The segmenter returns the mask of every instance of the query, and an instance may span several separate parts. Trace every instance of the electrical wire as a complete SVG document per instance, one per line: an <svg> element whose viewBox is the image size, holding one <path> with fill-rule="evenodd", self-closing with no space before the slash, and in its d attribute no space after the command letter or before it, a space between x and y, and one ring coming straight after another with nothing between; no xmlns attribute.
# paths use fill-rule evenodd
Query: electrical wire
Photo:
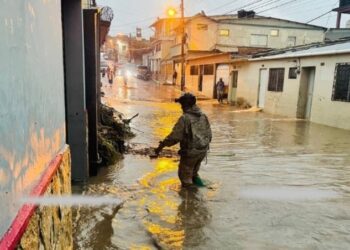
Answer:
<svg viewBox="0 0 350 250"><path fill-rule="evenodd" d="M325 13L321 15L310 20L305 23L308 24L326 15L330 13L331 12L333 11L331 10L329 11L328 11Z"/></svg>
<svg viewBox="0 0 350 250"><path fill-rule="evenodd" d="M223 15L225 15L230 13L235 12L239 10L244 9L244 8L263 1L265 0L255 0L255 2L251 2L247 4L234 9L224 13Z"/></svg>
<svg viewBox="0 0 350 250"><path fill-rule="evenodd" d="M291 0L289 1L288 1L279 5L271 7L271 8L266 9L259 12L257 13L259 14L264 12L269 11L273 9L275 9L289 4L293 2L297 1L299 0Z"/></svg>
<svg viewBox="0 0 350 250"><path fill-rule="evenodd" d="M209 13L219 9L225 7L234 3L238 1L239 0L234 0L229 2L228 2L217 7L209 10L207 12Z"/></svg>

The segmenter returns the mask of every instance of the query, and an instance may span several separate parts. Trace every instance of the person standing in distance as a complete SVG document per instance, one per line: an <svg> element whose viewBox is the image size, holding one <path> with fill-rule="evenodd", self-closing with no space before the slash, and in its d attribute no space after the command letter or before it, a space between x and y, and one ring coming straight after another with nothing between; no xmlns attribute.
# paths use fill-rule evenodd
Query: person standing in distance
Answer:
<svg viewBox="0 0 350 250"><path fill-rule="evenodd" d="M218 82L216 84L217 94L217 98L219 103L223 103L223 98L225 86L224 82L222 78L220 78Z"/></svg>
<svg viewBox="0 0 350 250"><path fill-rule="evenodd" d="M178 71L174 70L173 75L173 85L176 85L177 77L177 72Z"/></svg>
<svg viewBox="0 0 350 250"><path fill-rule="evenodd" d="M206 156L209 149L209 145L212 139L212 133L209 121L207 117L196 104L196 97L189 93L186 93L174 101L180 104L183 112L182 116L179 118L172 131L164 140L160 142L158 147L155 152L157 158L164 147L170 147L180 142L180 148L179 152L180 156L180 161L178 171L179 178L183 187L188 187L193 185L195 180L199 177L198 173L200 168L201 163Z"/></svg>

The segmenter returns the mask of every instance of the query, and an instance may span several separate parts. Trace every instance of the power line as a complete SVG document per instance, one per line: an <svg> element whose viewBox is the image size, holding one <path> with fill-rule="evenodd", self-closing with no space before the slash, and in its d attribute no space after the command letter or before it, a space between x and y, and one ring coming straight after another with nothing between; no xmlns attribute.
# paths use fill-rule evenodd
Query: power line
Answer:
<svg viewBox="0 0 350 250"><path fill-rule="evenodd" d="M253 5L260 2L265 1L263 0L256 0L255 2L251 2L247 4L234 9L227 12L222 15L224 15L240 10L245 8L246 7Z"/></svg>
<svg viewBox="0 0 350 250"><path fill-rule="evenodd" d="M261 4L254 7L254 10L256 10L267 6L275 3L276 2L281 1L279 0L269 0L269 1L261 3Z"/></svg>
<svg viewBox="0 0 350 250"><path fill-rule="evenodd" d="M208 13L219 9L223 7L225 7L234 3L235 2L239 1L238 0L234 0L229 2L228 2L215 8L211 9L207 11Z"/></svg>
<svg viewBox="0 0 350 250"><path fill-rule="evenodd" d="M325 13L317 17L312 19L305 23L308 24L326 15L331 12L333 11L331 10L329 11L328 11Z"/></svg>
<svg viewBox="0 0 350 250"><path fill-rule="evenodd" d="M291 0L289 1L288 1L279 5L271 7L271 8L266 9L259 12L257 13L259 14L267 11L281 7L289 4L293 2L297 1L299 0Z"/></svg>
<svg viewBox="0 0 350 250"><path fill-rule="evenodd" d="M156 19L158 17L148 17L148 18L137 20L139 21L136 21L128 23L120 24L116 26L111 27L113 28L116 28L125 26L130 25L141 23L152 19Z"/></svg>
<svg viewBox="0 0 350 250"><path fill-rule="evenodd" d="M331 8L333 9L332 6L334 5L334 1L336 1L336 4L338 4L338 0L334 0L323 5L319 4L318 4L316 8L314 5L308 5L308 7L304 7L302 5L306 3L311 2L311 1L314 2L314 0L310 0L303 3L297 3L297 5L293 5L293 8L288 9L288 11L286 11L286 14L290 15L292 14L296 14L300 15L306 13L310 13L310 11L313 11L322 9L327 10ZM301 5L298 4L303 4ZM298 7L300 6L301 8ZM292 11L289 11L290 10Z"/></svg>

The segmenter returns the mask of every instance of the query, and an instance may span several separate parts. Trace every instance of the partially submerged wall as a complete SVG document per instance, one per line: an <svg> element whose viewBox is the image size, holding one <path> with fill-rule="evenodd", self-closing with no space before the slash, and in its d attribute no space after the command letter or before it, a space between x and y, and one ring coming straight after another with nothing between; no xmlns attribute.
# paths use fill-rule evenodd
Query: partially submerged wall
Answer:
<svg viewBox="0 0 350 250"><path fill-rule="evenodd" d="M43 249L73 249L72 230L72 212L70 207L58 206L54 206L50 207L46 206L41 206L36 209L18 246L18 249L28 250ZM61 163L53 177L50 184L46 190L45 195L67 195L71 194L71 173L70 154L68 149L63 154Z"/></svg>

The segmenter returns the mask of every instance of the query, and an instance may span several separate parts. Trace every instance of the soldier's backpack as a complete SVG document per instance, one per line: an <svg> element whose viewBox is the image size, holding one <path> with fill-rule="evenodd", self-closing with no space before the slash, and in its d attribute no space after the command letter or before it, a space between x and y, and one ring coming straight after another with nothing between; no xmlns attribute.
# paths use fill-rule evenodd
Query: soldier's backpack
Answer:
<svg viewBox="0 0 350 250"><path fill-rule="evenodd" d="M201 114L200 116L191 115L186 113L185 117L187 121L188 124L186 133L189 138L188 143L189 143L188 147L191 151L191 149L201 151L205 151L209 149L209 145L212 139L212 134L210 124L208 119L206 115L205 114Z"/></svg>

